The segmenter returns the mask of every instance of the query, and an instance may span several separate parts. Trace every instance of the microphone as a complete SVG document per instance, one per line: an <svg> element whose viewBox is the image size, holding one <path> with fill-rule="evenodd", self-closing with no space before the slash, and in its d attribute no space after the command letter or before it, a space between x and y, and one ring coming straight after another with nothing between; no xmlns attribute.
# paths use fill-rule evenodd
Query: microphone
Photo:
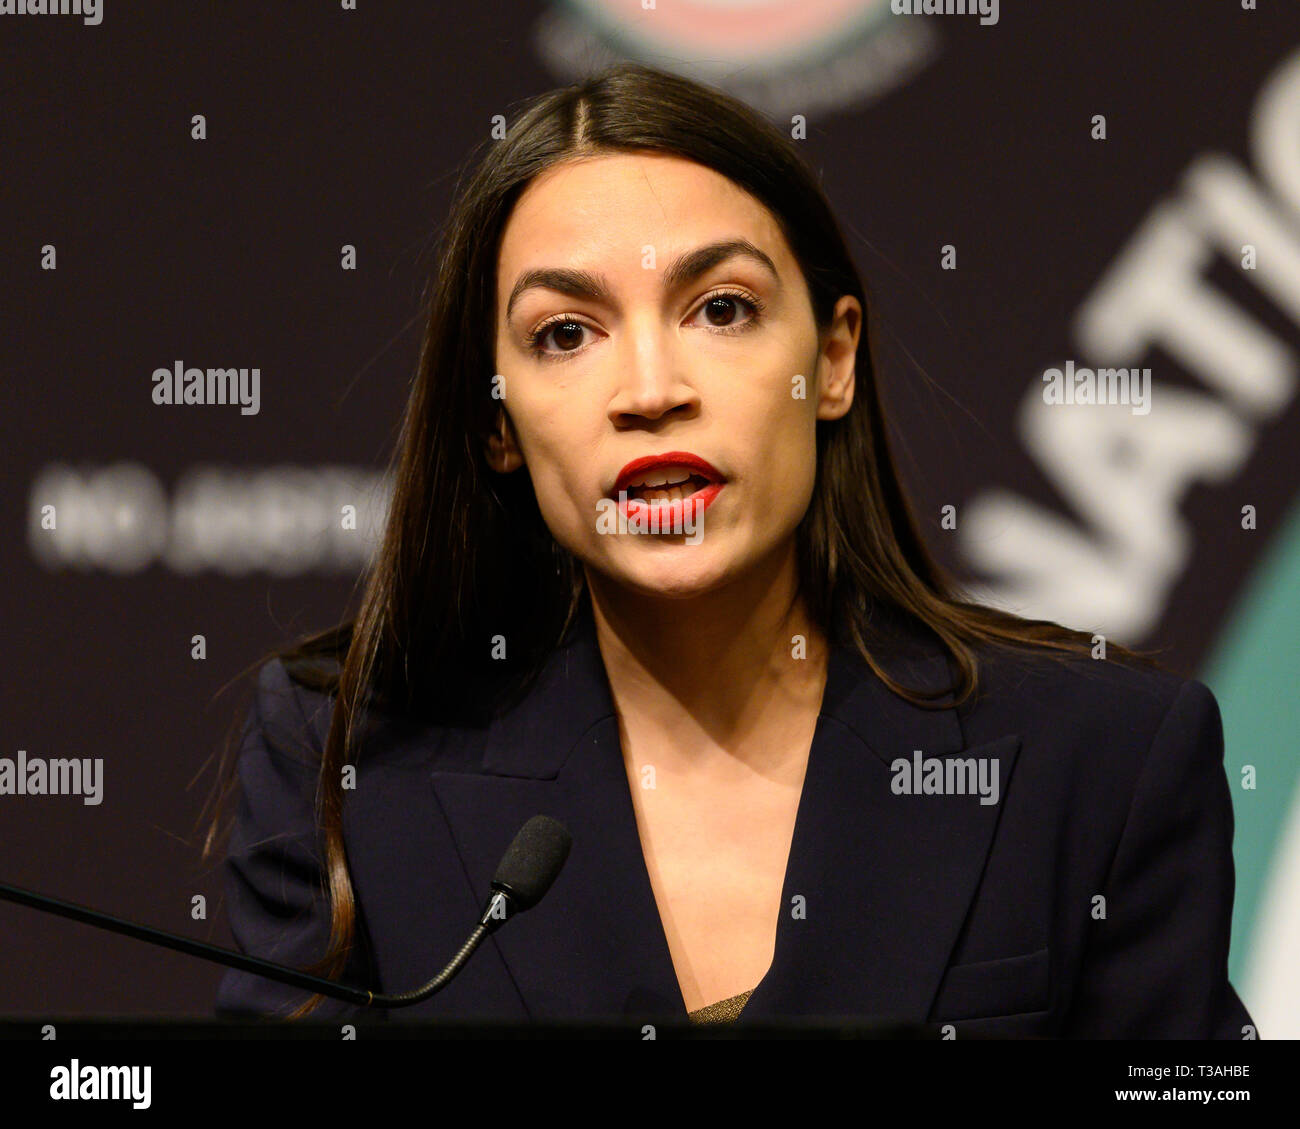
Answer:
<svg viewBox="0 0 1300 1129"><path fill-rule="evenodd" d="M565 826L548 816L535 815L524 824L501 859L491 883L492 892L474 930L443 970L421 988L395 995L379 994L333 981L255 957L116 918L102 912L17 887L0 884L0 898L205 959L312 992L365 1007L396 1008L410 1006L430 997L449 983L487 935L496 931L505 921L537 904L550 888L567 859L572 840Z"/></svg>
<svg viewBox="0 0 1300 1129"><path fill-rule="evenodd" d="M491 884L493 892L478 922L491 934L512 914L522 912L538 903L550 887L566 861L571 845L571 837L563 825L546 816L539 815L531 818L520 830L499 863Z"/></svg>

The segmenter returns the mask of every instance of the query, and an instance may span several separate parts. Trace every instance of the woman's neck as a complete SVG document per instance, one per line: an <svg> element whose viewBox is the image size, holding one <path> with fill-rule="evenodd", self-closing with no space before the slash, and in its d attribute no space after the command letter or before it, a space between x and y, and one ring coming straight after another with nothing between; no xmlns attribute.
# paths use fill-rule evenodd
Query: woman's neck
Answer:
<svg viewBox="0 0 1300 1129"><path fill-rule="evenodd" d="M742 578L727 587L693 599L658 599L622 588L588 570L588 583L598 643L625 738L625 754L634 760L671 758L685 764L724 757L744 760L758 771L783 763L791 741L797 743L820 711L830 646L798 595L797 570L792 547L779 567Z"/></svg>

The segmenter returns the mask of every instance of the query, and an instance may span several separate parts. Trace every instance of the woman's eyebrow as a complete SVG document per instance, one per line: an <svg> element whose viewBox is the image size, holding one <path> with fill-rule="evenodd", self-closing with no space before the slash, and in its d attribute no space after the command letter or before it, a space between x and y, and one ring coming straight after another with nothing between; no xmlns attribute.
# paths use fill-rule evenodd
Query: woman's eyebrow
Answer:
<svg viewBox="0 0 1300 1129"><path fill-rule="evenodd" d="M765 267L779 283L780 276L770 256L748 240L738 238L713 242L683 253L670 263L664 272L664 285L671 290L692 281L726 260L735 257L748 258ZM544 268L531 269L521 274L512 289L507 305L505 317L508 322L515 305L524 292L533 288L547 288L577 298L612 304L610 287L603 276L592 272L568 268Z"/></svg>

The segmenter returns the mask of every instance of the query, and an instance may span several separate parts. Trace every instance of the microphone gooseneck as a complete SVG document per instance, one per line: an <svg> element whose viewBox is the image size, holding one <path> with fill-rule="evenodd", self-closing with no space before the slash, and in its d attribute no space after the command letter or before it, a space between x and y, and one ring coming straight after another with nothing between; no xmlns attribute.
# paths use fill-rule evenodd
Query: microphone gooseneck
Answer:
<svg viewBox="0 0 1300 1129"><path fill-rule="evenodd" d="M445 968L433 979L419 989L397 995L373 996L373 1006L401 1007L420 1002L440 990L459 970L485 937L496 931L505 921L537 904L550 888L567 858L573 840L566 828L556 820L543 815L536 815L528 820L516 835L499 864L491 883L492 892L473 932Z"/></svg>

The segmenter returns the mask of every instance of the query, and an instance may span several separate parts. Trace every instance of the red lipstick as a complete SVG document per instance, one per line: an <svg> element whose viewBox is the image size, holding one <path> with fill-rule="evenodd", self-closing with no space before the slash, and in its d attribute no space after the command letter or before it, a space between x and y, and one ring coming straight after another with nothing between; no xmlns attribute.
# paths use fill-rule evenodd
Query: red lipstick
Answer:
<svg viewBox="0 0 1300 1129"><path fill-rule="evenodd" d="M618 474L610 496L616 499L624 517L629 518L643 511L647 514L652 508L658 511L660 525L668 524L668 528L681 528L681 523L697 521L725 486L725 478L714 466L700 456L684 451L671 451L662 454L642 457L627 463ZM640 499L622 497L629 483L651 471L670 467L680 467L705 480L705 484L685 498L670 502L650 502Z"/></svg>
<svg viewBox="0 0 1300 1129"><path fill-rule="evenodd" d="M658 455L641 457L626 464L618 474L612 491L614 495L626 488L627 484L636 476L660 467L681 466L706 479L711 483L723 483L724 477L712 465L702 458L689 452L673 451Z"/></svg>

